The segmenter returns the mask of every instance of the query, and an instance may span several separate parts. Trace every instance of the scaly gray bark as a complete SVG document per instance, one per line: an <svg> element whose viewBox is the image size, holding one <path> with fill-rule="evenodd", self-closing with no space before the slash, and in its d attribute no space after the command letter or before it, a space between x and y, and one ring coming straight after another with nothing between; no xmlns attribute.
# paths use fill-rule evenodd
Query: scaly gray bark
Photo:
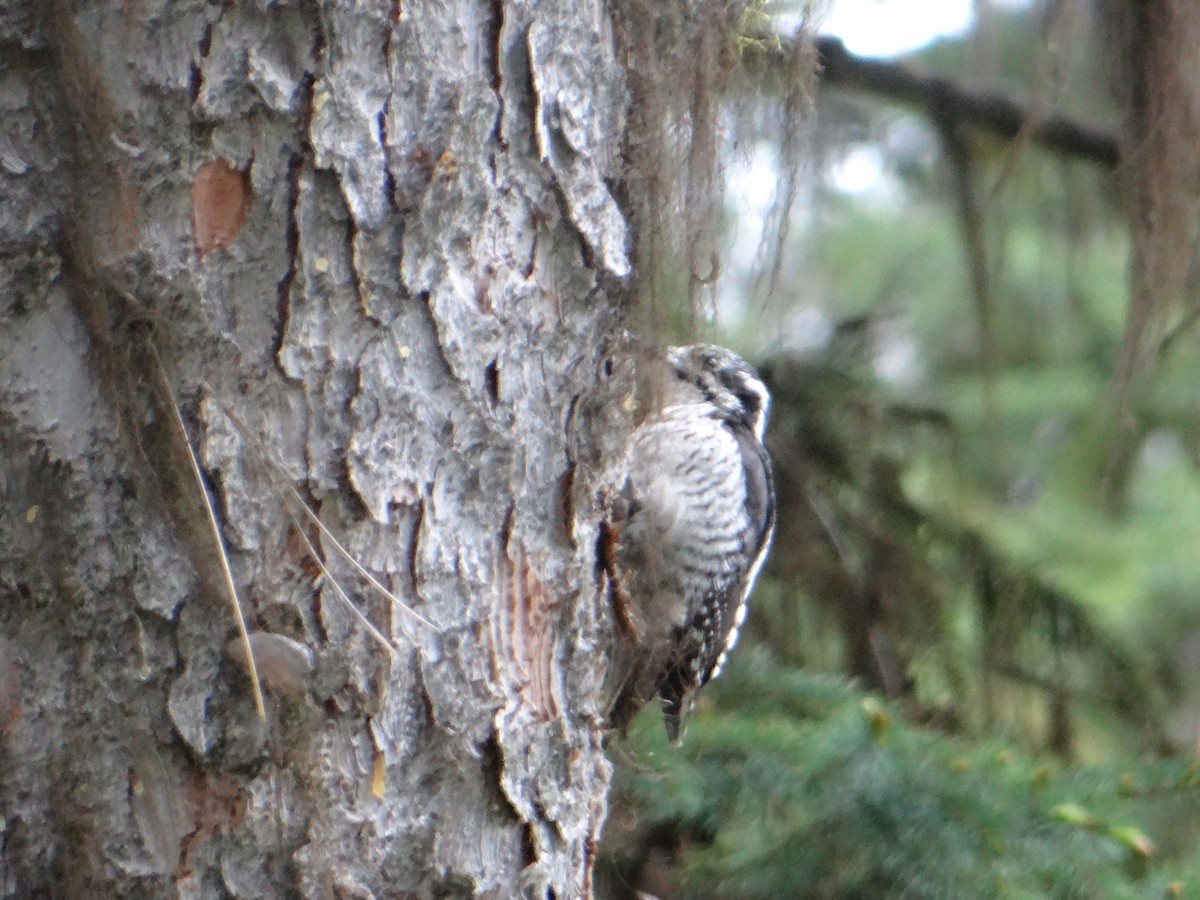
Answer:
<svg viewBox="0 0 1200 900"><path fill-rule="evenodd" d="M627 93L604 3L491 2L83 3L59 0L0 5L0 664L0 896L242 897L585 896L609 778L598 699L610 626L594 581L587 492L572 491L567 432L572 400L592 385L596 347L618 317L611 289L629 275L627 225L607 185L617 179ZM158 367L160 358L208 475L263 670L268 719L257 719L250 680L225 648L237 634ZM289 500L254 441L259 440L355 556L437 631L372 595ZM397 650L391 660L352 617L308 556L301 534L318 544L327 563Z"/></svg>

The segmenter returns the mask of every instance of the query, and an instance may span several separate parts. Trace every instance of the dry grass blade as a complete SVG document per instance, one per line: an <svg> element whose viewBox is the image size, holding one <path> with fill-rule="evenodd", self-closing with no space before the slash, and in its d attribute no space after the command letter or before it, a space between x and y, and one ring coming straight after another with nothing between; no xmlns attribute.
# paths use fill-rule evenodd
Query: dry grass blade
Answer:
<svg viewBox="0 0 1200 900"><path fill-rule="evenodd" d="M340 542L314 512L310 509L293 485L284 485L304 511L306 516L321 533L335 548L338 552L374 589L404 613L431 631L436 634L440 631L434 624L401 601L375 578Z"/></svg>
<svg viewBox="0 0 1200 900"><path fill-rule="evenodd" d="M394 653L394 647L390 642L357 607L327 568L313 544L290 509L288 509L288 514L292 521L311 558L320 570L325 580L329 583L348 610L383 648L390 658Z"/></svg>
<svg viewBox="0 0 1200 900"><path fill-rule="evenodd" d="M213 535L235 620L246 655L246 663L252 684L256 710L261 720L266 721L266 713L261 684L241 603L207 484L181 415L176 399L160 357L153 344L149 344L180 436L186 449L192 472L202 497L207 519Z"/></svg>
<svg viewBox="0 0 1200 900"><path fill-rule="evenodd" d="M355 558L312 510L296 488L279 474L284 468L275 461L269 451L241 418L218 399L216 394L206 382L200 383L224 414L234 425L255 451L266 463L269 476L277 489L289 495L302 510L304 515L347 563L375 590L404 614L434 634L440 633L440 629L398 598ZM339 594L361 620L365 619L330 575L310 541L303 537L314 560ZM372 631L387 643L386 639L372 626Z"/></svg>

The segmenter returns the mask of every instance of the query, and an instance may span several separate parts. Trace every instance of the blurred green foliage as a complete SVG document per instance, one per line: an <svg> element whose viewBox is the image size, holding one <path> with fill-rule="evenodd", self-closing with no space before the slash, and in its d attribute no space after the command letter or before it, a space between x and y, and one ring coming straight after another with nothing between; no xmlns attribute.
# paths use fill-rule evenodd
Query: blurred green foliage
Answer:
<svg viewBox="0 0 1200 900"><path fill-rule="evenodd" d="M809 160L833 168L857 147L880 152L881 176L863 192L840 191L832 179L809 188L781 256L781 301L753 301L726 317L727 340L758 360L776 399L768 438L780 484L780 528L737 652L721 681L706 690L683 747L666 748L656 710L645 713L613 754L619 770L602 860L602 897L628 897L638 888L662 897L1200 897L1200 807L1193 751L1200 708L1200 335L1193 310L1174 311L1150 377L1132 387L1130 446L1115 444L1113 376L1125 326L1130 239L1113 173L972 135L973 191L982 218L989 300L986 314L972 298L967 251L939 133L916 113L833 93L817 96L818 125ZM1093 124L1118 121L1106 84L1104 47L1069 3L992 14L989 33L937 44L921 54L920 64L965 81L979 80L977 43L991 48L987 82Z"/></svg>
<svg viewBox="0 0 1200 900"><path fill-rule="evenodd" d="M1161 859L1197 837L1200 772L1188 759L1073 769L1056 760L1018 753L994 742L965 741L909 724L903 710L861 693L843 681L782 667L761 651L740 654L714 701L727 711L700 710L681 749L668 748L655 719L643 717L634 736L639 762L620 768L613 795L617 808L608 826L620 851L604 858L601 885L619 894L624 873L652 873L656 860L678 860L672 871L678 896L704 898L1004 897L1009 898L1142 898L1192 896L1200 889L1195 873Z"/></svg>

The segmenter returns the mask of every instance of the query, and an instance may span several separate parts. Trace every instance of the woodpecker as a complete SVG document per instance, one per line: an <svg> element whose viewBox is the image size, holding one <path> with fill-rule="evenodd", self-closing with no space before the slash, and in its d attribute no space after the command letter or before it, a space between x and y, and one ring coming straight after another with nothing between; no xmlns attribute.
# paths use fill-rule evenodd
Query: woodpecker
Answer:
<svg viewBox="0 0 1200 900"><path fill-rule="evenodd" d="M610 677L613 683L609 722L622 729L646 701L657 695L661 700L668 739L675 744L694 692L719 674L745 620L748 598L769 547L777 514L771 463L762 440L770 404L769 392L753 368L732 351L713 345L699 344L668 349L660 404L633 430L609 483L600 554L619 628Z"/></svg>

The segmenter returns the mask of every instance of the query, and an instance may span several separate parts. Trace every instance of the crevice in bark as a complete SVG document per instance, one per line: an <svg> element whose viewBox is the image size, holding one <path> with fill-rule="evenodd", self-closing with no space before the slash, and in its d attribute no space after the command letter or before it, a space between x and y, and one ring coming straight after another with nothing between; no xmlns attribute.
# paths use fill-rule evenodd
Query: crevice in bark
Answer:
<svg viewBox="0 0 1200 900"><path fill-rule="evenodd" d="M387 98L377 117L377 126L383 153L384 169L384 189L388 204L394 212L401 212L397 197L397 184L394 171L394 162L388 127L388 117L392 112L395 84L391 76L393 69L393 53L396 28L401 12L401 0L393 0L393 4L390 25L386 30L382 53L384 64L389 75L389 90Z"/></svg>
<svg viewBox="0 0 1200 900"><path fill-rule="evenodd" d="M414 666L412 670L414 679L414 689L417 695L419 703L424 714L424 724L430 728L437 727L435 712L435 705L426 682L422 666Z"/></svg>
<svg viewBox="0 0 1200 900"><path fill-rule="evenodd" d="M576 464L569 459L558 481L559 499L559 506L562 516L560 523L563 536L568 546L575 548L574 531L574 525L576 510L574 493L575 483Z"/></svg>
<svg viewBox="0 0 1200 900"><path fill-rule="evenodd" d="M577 241L582 261L583 267L594 272L597 272L597 263L594 252L583 232L576 226L571 217L569 200L562 186L557 179L551 179L550 186L559 209L559 218L561 225L567 228Z"/></svg>
<svg viewBox="0 0 1200 900"><path fill-rule="evenodd" d="M421 309L425 312L429 324L435 336L434 347L437 351L436 356L442 364L443 373L447 376L456 384L461 383L454 371L451 361L446 352L444 338L439 327L438 318L432 306L432 297L428 291L422 291L419 295Z"/></svg>
<svg viewBox="0 0 1200 900"><path fill-rule="evenodd" d="M485 388L489 405L494 409L497 407L500 401L500 373L498 364L498 360L494 359L485 367L484 376L484 380Z"/></svg>
<svg viewBox="0 0 1200 900"><path fill-rule="evenodd" d="M503 758L499 738L494 728L478 749L480 761L480 767L484 775L484 782L489 785L499 786L503 765ZM517 812L510 808L515 817Z"/></svg>
<svg viewBox="0 0 1200 900"><path fill-rule="evenodd" d="M300 195L302 174L305 164L304 156L296 152L289 160L286 176L287 191L286 200L287 221L285 232L287 268L277 287L277 328L271 351L272 358L276 361L276 368L285 378L289 377L284 366L279 364L279 356L283 350L291 315L291 290L297 276L300 236L297 208ZM306 90L305 108L311 110L311 79Z"/></svg>
<svg viewBox="0 0 1200 900"><path fill-rule="evenodd" d="M532 279L535 271L537 259L539 238L536 230L530 243L530 249L528 261L522 271L523 277L527 280Z"/></svg>
<svg viewBox="0 0 1200 900"><path fill-rule="evenodd" d="M370 315L370 303L363 286L359 265L358 241L359 233L357 222L344 191L342 197L346 207L346 242L347 268L353 290L360 309L366 315Z"/></svg>
<svg viewBox="0 0 1200 900"><path fill-rule="evenodd" d="M502 551L507 555L509 548L515 522L515 504L510 502L503 519L500 532L500 546Z"/></svg>
<svg viewBox="0 0 1200 900"><path fill-rule="evenodd" d="M523 27L523 33L513 44L511 59L514 71L520 72L521 97L528 99L528 104L523 103L522 108L528 115L523 127L527 140L521 152L533 157L538 156L538 130L534 119L539 103L537 80L529 47L529 28L527 24ZM507 147L507 136L502 145Z"/></svg>
<svg viewBox="0 0 1200 900"><path fill-rule="evenodd" d="M503 53L502 39L505 21L505 7L504 0L491 0L487 25L488 33L486 44L489 55L486 64L491 76L491 86L499 101L499 112L497 116L497 123L501 122L504 114L503 85L503 69L502 65Z"/></svg>
<svg viewBox="0 0 1200 900"><path fill-rule="evenodd" d="M493 727L487 738L479 748L479 754L484 784L488 794L496 798L497 806L505 811L512 821L521 825L521 864L526 868L537 863L538 859L536 836L533 823L525 819L504 788L505 781L504 776L505 760L501 737L497 730Z"/></svg>
<svg viewBox="0 0 1200 900"><path fill-rule="evenodd" d="M188 91L190 103L194 106L198 99L204 82L202 65L202 61L206 60L210 52L213 32L215 22L207 22L197 44L197 56L200 62L193 60L189 68L189 78Z"/></svg>
<svg viewBox="0 0 1200 900"><path fill-rule="evenodd" d="M408 574L410 579L412 594L416 599L424 600L420 595L418 569L419 547L425 512L425 500L423 496L415 503L411 527L406 544L406 557Z"/></svg>
<svg viewBox="0 0 1200 900"><path fill-rule="evenodd" d="M537 861L536 846L536 841L533 826L529 823L525 823L522 832L522 854L523 866L527 867L532 865Z"/></svg>
<svg viewBox="0 0 1200 900"><path fill-rule="evenodd" d="M397 199L397 186L393 170L393 159L387 126L387 119L391 103L391 96L377 116L377 122L384 159L384 189L389 205L394 212L400 211Z"/></svg>

